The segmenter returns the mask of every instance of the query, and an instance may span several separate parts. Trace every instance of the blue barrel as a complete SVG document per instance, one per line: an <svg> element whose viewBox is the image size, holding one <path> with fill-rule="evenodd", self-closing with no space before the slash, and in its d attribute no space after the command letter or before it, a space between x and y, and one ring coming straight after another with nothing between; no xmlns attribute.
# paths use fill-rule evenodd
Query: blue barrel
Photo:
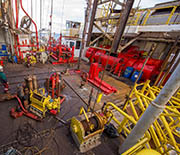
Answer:
<svg viewBox="0 0 180 155"><path fill-rule="evenodd" d="M2 45L2 50L5 50L6 52L6 45Z"/></svg>
<svg viewBox="0 0 180 155"><path fill-rule="evenodd" d="M139 71L137 70L135 70L131 77L131 81L135 82L139 74ZM141 79L143 72L142 72L137 82Z"/></svg>
<svg viewBox="0 0 180 155"><path fill-rule="evenodd" d="M131 75L134 69L133 67L127 67L125 71L123 76L126 78L129 78Z"/></svg>

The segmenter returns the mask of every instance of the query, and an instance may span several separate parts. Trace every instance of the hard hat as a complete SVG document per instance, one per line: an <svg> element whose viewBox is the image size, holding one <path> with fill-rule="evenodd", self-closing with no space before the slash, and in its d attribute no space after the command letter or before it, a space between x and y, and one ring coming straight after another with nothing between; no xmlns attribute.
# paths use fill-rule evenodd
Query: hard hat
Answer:
<svg viewBox="0 0 180 155"><path fill-rule="evenodd" d="M3 68L0 64L0 72L3 72Z"/></svg>

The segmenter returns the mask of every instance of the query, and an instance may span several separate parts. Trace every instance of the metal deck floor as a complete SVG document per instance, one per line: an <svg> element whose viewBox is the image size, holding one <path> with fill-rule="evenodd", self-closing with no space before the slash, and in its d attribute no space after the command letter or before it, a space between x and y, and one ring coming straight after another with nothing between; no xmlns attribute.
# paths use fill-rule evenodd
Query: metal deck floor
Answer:
<svg viewBox="0 0 180 155"><path fill-rule="evenodd" d="M41 154L47 155L50 154L60 154L64 155L81 154L76 147L76 146L71 137L68 127L61 124L56 119L51 116L49 116L41 122L37 122L25 116L19 117L21 118L14 119L10 117L9 112L11 108L17 105L17 100L11 100L4 102L0 102L0 111L1 109L0 116L0 146L8 143L14 140L14 135L16 130L26 122L30 123L37 131L41 131L47 129L49 129L55 126L61 126L55 131L55 136L57 144L53 143L49 144L51 151L45 151ZM5 72L10 83L11 93L15 93L17 84L19 84L24 81L24 77L29 74L33 74L37 75L38 82L40 86L43 86L44 80L48 77L50 73L54 68L59 71L64 70L66 66L61 65L53 66L49 64L41 65L43 64L37 64L35 67L27 68L23 65L19 64L8 64L5 68ZM63 120L69 120L73 116L78 115L81 106L86 106L76 93L67 85L62 94L66 96L66 99L61 106L61 112L59 113L59 117L63 117ZM122 141L120 138L110 139L104 135L102 138L102 144L89 152L83 153L88 155L95 154L97 155L104 154L104 155L117 154L118 150L118 147ZM2 86L0 86L0 94L3 91ZM48 138L43 142L48 144ZM72 76L66 77L68 78ZM53 153L51 152L53 149ZM71 84L73 83L68 83Z"/></svg>

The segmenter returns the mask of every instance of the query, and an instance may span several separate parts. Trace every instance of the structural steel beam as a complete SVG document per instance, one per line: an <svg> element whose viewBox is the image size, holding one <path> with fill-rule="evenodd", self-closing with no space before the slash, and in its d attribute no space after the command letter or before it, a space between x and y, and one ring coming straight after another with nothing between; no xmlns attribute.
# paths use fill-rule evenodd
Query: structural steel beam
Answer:
<svg viewBox="0 0 180 155"><path fill-rule="evenodd" d="M105 0L100 2L99 1L98 5L101 5L106 3L112 1L119 5L124 6L124 3L123 3L118 0Z"/></svg>
<svg viewBox="0 0 180 155"><path fill-rule="evenodd" d="M134 1L135 0L127 0L126 5L125 3L125 7L122 13L120 18L120 22L116 30L113 42L111 49L112 54L113 53L117 52L122 36L127 22L128 20L128 18L130 14L130 12L132 8Z"/></svg>
<svg viewBox="0 0 180 155"><path fill-rule="evenodd" d="M111 0L114 2L119 5L124 6L124 3L123 3L118 0Z"/></svg>
<svg viewBox="0 0 180 155"><path fill-rule="evenodd" d="M94 22L94 26L98 29L111 41L113 41L113 38L103 30L100 26L95 23Z"/></svg>
<svg viewBox="0 0 180 155"><path fill-rule="evenodd" d="M98 5L101 5L111 1L112 0L106 0L99 2Z"/></svg>
<svg viewBox="0 0 180 155"><path fill-rule="evenodd" d="M91 41L89 45L91 46L92 45L96 42L105 35L103 34L101 35L92 41Z"/></svg>
<svg viewBox="0 0 180 155"><path fill-rule="evenodd" d="M111 50L109 49L99 47L91 46L89 47L92 48L96 48L94 49L104 50L109 52Z"/></svg>
<svg viewBox="0 0 180 155"><path fill-rule="evenodd" d="M85 40L87 29L88 24L88 20L91 4L91 0L88 0L87 3L87 7L85 13L85 20L84 27L83 31L82 42L81 46L78 60L78 64L77 68L79 71L80 67L81 60L83 49L84 51L85 44Z"/></svg>
<svg viewBox="0 0 180 155"><path fill-rule="evenodd" d="M98 0L94 0L93 5L91 16L90 21L89 27L87 40L86 47L90 45L89 44L91 39L92 29L93 31L93 25L96 13L98 2Z"/></svg>
<svg viewBox="0 0 180 155"><path fill-rule="evenodd" d="M139 34L138 36L132 39L127 43L123 46L119 48L118 53L119 51L119 53L125 49L133 43L139 38Z"/></svg>

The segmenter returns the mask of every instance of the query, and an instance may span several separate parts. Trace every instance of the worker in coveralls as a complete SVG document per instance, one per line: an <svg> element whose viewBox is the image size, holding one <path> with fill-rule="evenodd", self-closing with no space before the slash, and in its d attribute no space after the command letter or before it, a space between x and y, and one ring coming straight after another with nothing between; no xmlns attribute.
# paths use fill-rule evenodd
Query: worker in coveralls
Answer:
<svg viewBox="0 0 180 155"><path fill-rule="evenodd" d="M8 93L9 87L5 73L3 72L3 68L0 64L0 82L3 84L4 88L4 92L7 93Z"/></svg>

